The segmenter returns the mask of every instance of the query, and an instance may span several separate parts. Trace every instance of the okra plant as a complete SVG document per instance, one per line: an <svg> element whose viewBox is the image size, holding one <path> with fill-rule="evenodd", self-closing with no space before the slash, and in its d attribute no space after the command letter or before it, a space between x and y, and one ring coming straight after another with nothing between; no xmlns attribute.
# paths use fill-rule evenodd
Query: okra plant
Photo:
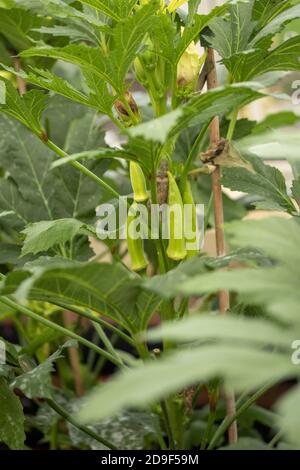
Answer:
<svg viewBox="0 0 300 470"><path fill-rule="evenodd" d="M217 2L166 0L1 0L0 5L0 170L0 319L4 325L0 345L0 396L5 405L0 407L0 444L15 450L45 445L51 449L240 449L299 448L299 318L299 221L300 189L296 94L300 64L299 0L236 0ZM259 398L285 380L288 390L269 411L258 404ZM260 107L260 99L280 109L257 121L246 117L250 107ZM282 173L265 159L288 159L294 182L288 186ZM247 213L259 215L263 209L274 215L260 220L244 220ZM233 201L223 187L244 194ZM211 237L216 248L209 252L205 242ZM33 440L34 430L41 432L39 444Z"/></svg>

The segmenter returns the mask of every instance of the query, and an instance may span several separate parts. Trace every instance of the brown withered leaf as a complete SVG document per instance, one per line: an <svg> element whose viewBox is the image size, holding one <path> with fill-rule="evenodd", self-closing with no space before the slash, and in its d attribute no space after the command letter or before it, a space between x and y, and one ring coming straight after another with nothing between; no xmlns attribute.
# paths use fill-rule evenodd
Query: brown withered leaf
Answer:
<svg viewBox="0 0 300 470"><path fill-rule="evenodd" d="M249 172L254 172L251 164L243 158L239 152L230 141L222 138L216 143L214 143L208 151L201 154L201 160L205 163L212 163L212 164L230 168L231 167L242 167L246 168Z"/></svg>

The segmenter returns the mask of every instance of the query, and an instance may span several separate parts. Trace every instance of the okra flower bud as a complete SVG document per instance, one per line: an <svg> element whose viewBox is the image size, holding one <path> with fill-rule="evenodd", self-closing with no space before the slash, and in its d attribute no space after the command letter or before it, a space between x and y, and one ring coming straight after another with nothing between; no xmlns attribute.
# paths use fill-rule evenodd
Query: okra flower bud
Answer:
<svg viewBox="0 0 300 470"><path fill-rule="evenodd" d="M131 161L130 164L130 174L131 184L133 189L134 195L134 201L139 202L143 202L147 200L148 196L146 182L144 174L139 164L135 162Z"/></svg>
<svg viewBox="0 0 300 470"><path fill-rule="evenodd" d="M192 42L185 51L182 55L178 63L177 70L177 84L179 88L184 88L191 92L194 88L198 78L201 66L203 61L199 55L199 53L194 42Z"/></svg>
<svg viewBox="0 0 300 470"><path fill-rule="evenodd" d="M179 189L175 180L172 174L168 171L168 178L169 182L168 195L169 217L169 242L167 250L167 255L170 259L177 260L181 260L185 258L187 254L185 246L184 229L183 204L181 195Z"/></svg>
<svg viewBox="0 0 300 470"><path fill-rule="evenodd" d="M146 268L148 264L144 251L143 246L143 242L142 238L135 238L132 233L134 228L133 226L135 221L137 217L137 204L133 203L129 210L127 218L127 228L126 226L127 234L127 246L131 261L131 269L134 271L140 271Z"/></svg>
<svg viewBox="0 0 300 470"><path fill-rule="evenodd" d="M132 114L138 117L139 116L139 112L138 107L131 93L130 92L126 92L124 97L126 102L128 106L126 107L125 103L120 99L118 97L115 102L115 107L118 113L118 114L124 123L129 125L132 124L132 120L129 111L129 107L132 113Z"/></svg>

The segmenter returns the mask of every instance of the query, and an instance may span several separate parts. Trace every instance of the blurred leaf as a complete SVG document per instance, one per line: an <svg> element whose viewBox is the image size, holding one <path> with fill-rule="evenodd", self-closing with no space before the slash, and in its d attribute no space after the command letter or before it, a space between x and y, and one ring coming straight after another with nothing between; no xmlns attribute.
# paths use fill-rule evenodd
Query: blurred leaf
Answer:
<svg viewBox="0 0 300 470"><path fill-rule="evenodd" d="M200 341L217 340L222 343L235 344L239 342L242 344L265 345L267 344L282 348L282 350L290 351L290 346L294 336L294 328L285 330L278 326L270 324L270 322L262 319L244 318L236 317L229 313L225 316L215 315L212 314L208 315L194 315L187 319L176 322L166 322L161 326L152 330L146 334L147 339L154 341L165 339L181 343Z"/></svg>
<svg viewBox="0 0 300 470"><path fill-rule="evenodd" d="M117 448L125 450L143 450L145 447L145 438L150 435L155 435L156 431L153 424L156 420L156 416L145 412L129 411L116 416L112 419L107 419L98 424L91 425L90 428L97 433L114 444ZM91 438L86 434L80 431L72 425L68 424L71 439L74 445L87 444L92 450L102 450L106 449L103 445Z"/></svg>
<svg viewBox="0 0 300 470"><path fill-rule="evenodd" d="M54 353L50 356L42 363L36 367L31 369L20 375L10 384L10 389L19 389L29 398L51 398L52 394L51 390L52 386L50 373L54 370L53 363L62 356L61 354L64 348L74 347L78 346L75 340L70 340L65 343Z"/></svg>
<svg viewBox="0 0 300 470"><path fill-rule="evenodd" d="M117 375L108 383L101 387L97 387L86 400L78 414L78 418L83 422L93 422L114 415L124 409L135 407L144 407L153 402L167 396L174 392L199 382L206 381L217 376L222 376L235 388L240 390L257 387L269 381L290 376L296 372L294 367L289 363L287 355L256 350L246 346L204 345L205 346L189 349L182 349L154 362L148 362L143 366Z"/></svg>
<svg viewBox="0 0 300 470"><path fill-rule="evenodd" d="M0 442L4 442L10 449L17 450L24 449L25 432L24 431L24 417L22 407L20 400L10 389L5 379L0 377L0 397L1 401L0 414Z"/></svg>
<svg viewBox="0 0 300 470"><path fill-rule="evenodd" d="M257 134L268 131L272 129L277 128L288 126L292 126L296 124L300 121L300 116L295 113L291 111L283 111L268 115L265 119L260 122L256 124L251 133L253 134Z"/></svg>
<svg viewBox="0 0 300 470"><path fill-rule="evenodd" d="M298 449L300 445L300 418L299 414L300 406L300 387L296 386L282 398L278 404L277 408L280 415L278 422L278 424L284 432L287 437L288 441L294 446L296 445Z"/></svg>
<svg viewBox="0 0 300 470"><path fill-rule="evenodd" d="M242 437L244 436L240 437L237 443L223 447L220 447L219 450L226 450L233 451L235 450L240 451L244 450L249 451L254 450L258 451L261 450L265 451L267 450L271 451L272 449L269 448L267 444L256 438L248 437Z"/></svg>

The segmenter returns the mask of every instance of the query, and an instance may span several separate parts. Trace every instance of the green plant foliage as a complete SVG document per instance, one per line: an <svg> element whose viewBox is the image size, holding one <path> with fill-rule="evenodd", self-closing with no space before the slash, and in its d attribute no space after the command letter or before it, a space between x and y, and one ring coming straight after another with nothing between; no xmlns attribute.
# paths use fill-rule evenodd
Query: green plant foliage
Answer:
<svg viewBox="0 0 300 470"><path fill-rule="evenodd" d="M168 2L161 0L0 0L0 329L0 441L3 448L20 449L27 448L118 450L255 450L299 448L299 345L299 264L300 214L299 115L288 104L298 96L300 2L296 0L232 0L204 10L204 2L197 0ZM182 200L204 205L204 214L198 209L203 247L189 250L186 234L178 240L186 249L176 254L175 217L165 226L172 240L166 240L163 216L158 215L158 229L153 228L155 206ZM124 222L135 221L137 231L147 230L140 240L122 236L126 225L119 216L125 215ZM273 386L276 403L266 410L258 400ZM148 221L143 225L136 214L127 213L140 200ZM248 106L263 100L263 118L249 116ZM294 178L279 172L275 159L289 161ZM112 237L98 240L100 212L102 227ZM278 213L261 220L261 210ZM118 215L113 228L108 215ZM124 215L118 202L126 199ZM238 429L238 442L234 437L234 424ZM193 204L193 226L197 209ZM15 345L7 339L11 332Z"/></svg>
<svg viewBox="0 0 300 470"><path fill-rule="evenodd" d="M24 417L22 407L20 400L10 389L5 379L1 377L0 380L0 395L2 404L0 414L1 429L0 432L0 442L4 442L9 448L19 450L24 449L25 432L24 431Z"/></svg>

